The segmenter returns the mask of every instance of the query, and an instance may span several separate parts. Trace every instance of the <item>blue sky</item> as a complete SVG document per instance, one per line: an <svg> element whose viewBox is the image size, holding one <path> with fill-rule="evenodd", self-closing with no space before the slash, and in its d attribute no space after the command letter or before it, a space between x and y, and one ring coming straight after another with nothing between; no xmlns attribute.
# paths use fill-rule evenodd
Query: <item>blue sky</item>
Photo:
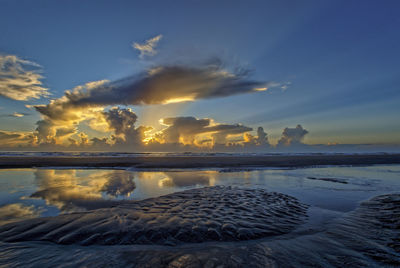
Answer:
<svg viewBox="0 0 400 268"><path fill-rule="evenodd" d="M252 71L252 80L271 81L288 84L286 89L272 88L267 91L169 105L131 106L138 116L139 123L159 128L158 119L170 116L194 116L198 118L213 118L217 123L240 123L255 128L262 125L272 140L277 140L285 127L300 124L308 130L306 143L400 143L400 92L399 88L400 76L400 30L399 1L158 1L34 1L0 0L0 54L12 55L41 64L44 85L52 95L48 98L19 101L0 97L0 114L25 113L32 114L20 118L5 116L0 117L1 130L14 131L33 131L40 114L24 106L28 104L47 104L50 99L62 97L64 91L87 82L105 79L114 80L146 70L149 66L185 62L200 62L219 57L227 67L244 66ZM158 54L141 59L132 47L133 42L142 42L160 34L163 36L157 46ZM82 125L86 133L97 133Z"/></svg>

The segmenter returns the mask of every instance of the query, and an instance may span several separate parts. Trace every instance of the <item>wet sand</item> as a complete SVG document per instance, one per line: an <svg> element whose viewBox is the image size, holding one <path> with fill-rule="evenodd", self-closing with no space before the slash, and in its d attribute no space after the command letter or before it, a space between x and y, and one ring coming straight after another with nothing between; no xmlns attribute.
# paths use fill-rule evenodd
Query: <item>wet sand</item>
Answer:
<svg viewBox="0 0 400 268"><path fill-rule="evenodd" d="M0 241L9 242L34 241L45 241L60 244L101 245L125 245L132 244L175 245L183 243L196 243L210 241L238 241L277 236L293 231L296 227L305 221L308 206L299 202L296 198L284 194L258 189L250 189L233 187L216 186L183 191L156 198L152 198L140 201L127 201L112 208L99 209L88 212L65 214L54 217L31 219L19 222L7 224L0 227Z"/></svg>
<svg viewBox="0 0 400 268"><path fill-rule="evenodd" d="M339 213L316 207L290 193L281 193L255 187L212 186L187 190L138 201L120 201L108 207L60 215L52 217L25 219L0 226L0 267L53 267L61 265L66 267L123 267L400 267L400 193L392 190L360 202L355 210ZM266 167L284 168L331 165L345 165L400 164L400 154L322 155L309 155L243 156L190 156L104 157L96 156L72 157L58 156L18 157L14 156L0 157L0 168L59 167L132 167L140 169L185 168L220 168L224 172ZM353 177L318 176L313 174L305 178L309 181L352 185ZM338 191L337 201L342 198Z"/></svg>
<svg viewBox="0 0 400 268"><path fill-rule="evenodd" d="M89 156L54 156L50 157L44 156L27 157L15 156L6 156L0 157L0 168L21 168L44 167L126 167L130 167L146 169L173 168L241 168L252 167L256 168L265 167L279 167L283 168L334 165L350 165L354 166L361 165L388 164L400 164L400 154L355 154L351 155L345 154L335 154L331 155L321 154L312 154L310 155L280 155L256 156L252 155L246 156L231 155L217 156L210 155L198 156L141 156L129 157Z"/></svg>
<svg viewBox="0 0 400 268"><path fill-rule="evenodd" d="M263 212L274 216L270 223L267 218L248 217L241 215L242 220L254 225L263 222L266 228L259 235L250 237L231 236L229 231L227 236L200 236L208 238L196 242L192 240L206 224L194 224L193 220L207 220L208 214L187 213L178 210L175 214L181 218L177 225L167 221L148 220L136 222L121 218L133 213L149 213L140 205L140 211L127 211L125 207L117 207L118 213L105 213L101 210L63 215L51 218L36 219L3 225L0 230L0 266L9 267L53 267L61 265L65 267L145 267L312 267L398 267L400 263L400 233L399 228L400 194L381 195L364 202L355 210L325 225L325 229L317 232L300 225L306 208L289 196L249 189L219 188L204 188L182 192L141 202L163 203L168 199L176 199L175 205L183 201L181 195L198 196L199 210L206 210L205 206L210 205L209 199L217 193L226 191L226 195L220 199L219 204L223 206L221 212L229 210L232 202L237 205L249 202L258 206L264 205ZM163 232L174 226L189 231L182 237L189 238L189 243L179 243L175 246L165 243L166 239L186 242L173 232ZM229 214L219 213L217 220L226 221ZM186 203L179 207L184 210L195 207ZM165 215L170 216L175 213L170 206ZM137 238L123 231L141 233ZM238 234L243 227L238 223ZM145 243L138 243L141 236ZM107 236L113 239L107 244ZM292 229L297 226L302 232ZM153 206L152 210L161 209ZM246 231L254 231L253 227Z"/></svg>

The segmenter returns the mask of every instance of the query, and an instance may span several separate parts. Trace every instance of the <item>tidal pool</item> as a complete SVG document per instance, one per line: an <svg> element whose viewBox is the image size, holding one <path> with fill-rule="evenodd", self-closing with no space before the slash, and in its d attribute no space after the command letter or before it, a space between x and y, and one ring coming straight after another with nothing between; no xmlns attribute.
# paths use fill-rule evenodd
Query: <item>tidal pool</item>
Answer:
<svg viewBox="0 0 400 268"><path fill-rule="evenodd" d="M112 169L57 169L53 168L0 170L0 266L53 267L61 264L65 267L117 267L232 267L392 267L400 265L400 165L379 165L359 167L322 167L291 169L278 169L146 170Z"/></svg>
<svg viewBox="0 0 400 268"><path fill-rule="evenodd" d="M0 170L0 222L4 223L25 218L55 216L59 214L102 208L113 206L125 200L141 200L152 197L156 197L188 189L218 185L260 188L290 195L311 206L336 212L347 212L356 208L359 202L380 194L400 191L400 165L379 165L362 167L323 167L292 169L270 169L242 170L229 169L209 170L178 170L146 171L123 169L55 169L50 168L28 169L10 169Z"/></svg>

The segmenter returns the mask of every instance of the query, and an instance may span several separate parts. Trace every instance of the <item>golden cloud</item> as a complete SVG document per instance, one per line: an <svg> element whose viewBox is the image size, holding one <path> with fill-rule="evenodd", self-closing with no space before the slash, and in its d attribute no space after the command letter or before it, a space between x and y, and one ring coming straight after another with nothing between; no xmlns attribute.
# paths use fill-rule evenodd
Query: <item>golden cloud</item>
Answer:
<svg viewBox="0 0 400 268"><path fill-rule="evenodd" d="M43 78L40 74L40 65L33 62L21 59L14 55L0 55L0 96L16 100L25 101L31 99L38 99L49 95L48 89L43 86L41 80Z"/></svg>

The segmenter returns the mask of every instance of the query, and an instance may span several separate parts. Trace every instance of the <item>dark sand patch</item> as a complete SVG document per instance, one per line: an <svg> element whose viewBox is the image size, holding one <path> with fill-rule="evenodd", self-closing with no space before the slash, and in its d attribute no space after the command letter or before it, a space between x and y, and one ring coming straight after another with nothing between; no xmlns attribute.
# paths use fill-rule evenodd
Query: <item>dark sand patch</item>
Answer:
<svg viewBox="0 0 400 268"><path fill-rule="evenodd" d="M348 184L347 180L338 178L327 178L321 177L323 178L311 177L307 177L307 179L313 180L317 180L331 182L344 184Z"/></svg>

